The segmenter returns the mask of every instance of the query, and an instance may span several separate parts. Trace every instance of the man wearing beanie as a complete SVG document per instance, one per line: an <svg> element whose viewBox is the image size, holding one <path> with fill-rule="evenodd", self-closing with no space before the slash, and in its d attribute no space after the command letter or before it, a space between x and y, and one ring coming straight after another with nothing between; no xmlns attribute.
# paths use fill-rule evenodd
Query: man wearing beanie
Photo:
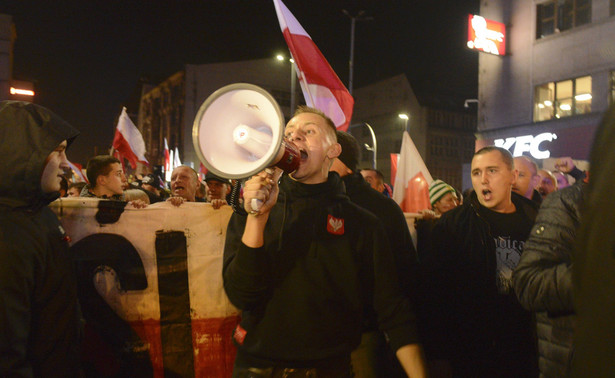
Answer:
<svg viewBox="0 0 615 378"><path fill-rule="evenodd" d="M384 225L394 257L401 289L413 306L414 302L413 290L415 285L417 262L416 254L403 212L393 200L384 196L372 188L360 173L356 172L360 156L360 147L353 136L345 132L337 131L337 139L342 148L342 152L334 161L330 170L337 173L341 176L351 201L376 215ZM353 352L352 357L353 370L356 377L395 376L396 372L391 367L392 357L389 357L389 349L382 333L378 331L376 319L373 309L367 309L362 342L359 348Z"/></svg>
<svg viewBox="0 0 615 378"><path fill-rule="evenodd" d="M432 208L436 214L436 215L440 215L458 206L459 202L455 189L441 180L437 179L432 182L429 187L429 193L430 201Z"/></svg>

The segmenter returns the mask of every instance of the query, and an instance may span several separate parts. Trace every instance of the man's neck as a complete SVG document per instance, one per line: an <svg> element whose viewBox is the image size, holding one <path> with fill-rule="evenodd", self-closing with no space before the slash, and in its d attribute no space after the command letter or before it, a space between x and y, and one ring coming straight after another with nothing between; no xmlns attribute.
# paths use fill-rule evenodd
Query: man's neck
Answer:
<svg viewBox="0 0 615 378"><path fill-rule="evenodd" d="M92 188L91 191L96 197L101 198L108 198L112 197L117 194L113 192L104 187L97 186L97 187Z"/></svg>

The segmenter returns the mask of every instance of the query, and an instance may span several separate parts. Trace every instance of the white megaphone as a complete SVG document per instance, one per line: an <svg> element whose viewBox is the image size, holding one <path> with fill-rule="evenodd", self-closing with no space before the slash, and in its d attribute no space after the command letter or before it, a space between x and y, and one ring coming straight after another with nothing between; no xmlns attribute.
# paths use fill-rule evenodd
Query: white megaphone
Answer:
<svg viewBox="0 0 615 378"><path fill-rule="evenodd" d="M295 171L300 164L300 153L296 146L284 139L285 118L274 98L265 90L252 84L238 83L220 88L206 99L197 113L193 127L193 144L198 157L207 169L220 176L232 179L239 179L249 177L269 167L276 166L288 173Z"/></svg>

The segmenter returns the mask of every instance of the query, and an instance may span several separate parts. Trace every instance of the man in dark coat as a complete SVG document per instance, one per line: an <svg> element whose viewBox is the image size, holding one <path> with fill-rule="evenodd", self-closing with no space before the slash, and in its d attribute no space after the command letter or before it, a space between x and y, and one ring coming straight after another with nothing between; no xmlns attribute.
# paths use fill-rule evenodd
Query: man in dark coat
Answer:
<svg viewBox="0 0 615 378"><path fill-rule="evenodd" d="M355 138L347 132L337 131L337 139L342 148L341 154L333 162L330 170L338 173L341 177L351 201L374 214L384 225L394 259L400 287L409 300L414 304L415 298L417 267L418 263L416 251L413 245L407 222L400 207L391 199L374 190L357 170L357 166L360 159L360 148ZM378 329L376 315L372 308L367 310L361 346L353 353L352 358L354 372L356 377L381 376L392 377L395 372L392 365L397 363L387 355L388 350L383 334Z"/></svg>
<svg viewBox="0 0 615 378"><path fill-rule="evenodd" d="M573 296L577 317L577 326L575 332L575 353L573 359L573 377L593 377L612 376L615 371L615 260L615 234L612 229L615 222L615 209L612 192L615 185L615 176L613 172L615 161L615 107L612 106L605 116L596 134L591 154L590 181L574 255L575 263L573 270Z"/></svg>
<svg viewBox="0 0 615 378"><path fill-rule="evenodd" d="M247 216L234 214L229 223L225 245L223 270L224 288L231 302L243 311L241 322L232 335L238 347L234 377L271 376L289 376L348 377L352 375L350 368L350 353L359 345L365 308L371 303L377 311L379 327L389 336L390 344L408 374L419 378L426 375L408 302L399 289L388 243L381 222L372 214L352 203L344 193L344 186L338 174L329 171L332 162L340 153L332 120L316 109L300 107L286 127L284 137L301 151L301 163L298 169L278 182L280 172L275 174L268 169L250 178L245 184L243 194ZM257 210L251 206L261 200L263 205Z"/></svg>
<svg viewBox="0 0 615 378"><path fill-rule="evenodd" d="M78 134L76 130L49 110L30 103L4 100L0 105L0 152L3 157L0 169L0 274L0 376L46 376L69 377L78 375L78 351L79 317L77 298L76 278L68 244L68 238L54 213L47 207L48 203L59 197L60 182L64 169L69 167L65 151Z"/></svg>
<svg viewBox="0 0 615 378"><path fill-rule="evenodd" d="M451 363L454 377L522 377L535 376L537 372L537 356L531 313L521 307L512 289L511 275L520 258L523 245L528 236L537 212L535 203L511 191L517 175L511 154L506 150L498 147L488 146L476 152L471 163L471 176L474 191L463 205L444 214L432 232L433 248L422 266L425 270L421 281L425 286L425 305L429 305L430 336L434 337L433 344L441 346L440 355L432 357L448 359Z"/></svg>
<svg viewBox="0 0 615 378"><path fill-rule="evenodd" d="M520 303L528 310L537 312L536 317L539 352L540 357L539 366L542 377L566 377L570 375L570 365L572 358L575 319L572 296L572 279L573 249L581 216L584 182L580 179L574 185L555 192L546 197L542 204L531 233L524 247L523 255L513 275L513 284Z"/></svg>

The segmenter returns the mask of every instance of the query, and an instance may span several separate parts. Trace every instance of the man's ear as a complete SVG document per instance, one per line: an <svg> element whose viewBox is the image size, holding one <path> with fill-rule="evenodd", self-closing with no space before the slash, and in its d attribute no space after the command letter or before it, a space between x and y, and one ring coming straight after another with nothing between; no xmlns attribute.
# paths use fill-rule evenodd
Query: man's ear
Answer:
<svg viewBox="0 0 615 378"><path fill-rule="evenodd" d="M102 175L99 175L96 179L95 186L93 187L100 187L104 186L104 185L106 181L106 177Z"/></svg>
<svg viewBox="0 0 615 378"><path fill-rule="evenodd" d="M519 176L519 172L518 169L514 169L510 172L512 172L513 179L511 184L514 185L516 182Z"/></svg>
<svg viewBox="0 0 615 378"><path fill-rule="evenodd" d="M331 145L328 150L327 153L327 157L331 159L333 159L337 157L341 154L342 148L340 144L338 143L334 143L336 144Z"/></svg>

